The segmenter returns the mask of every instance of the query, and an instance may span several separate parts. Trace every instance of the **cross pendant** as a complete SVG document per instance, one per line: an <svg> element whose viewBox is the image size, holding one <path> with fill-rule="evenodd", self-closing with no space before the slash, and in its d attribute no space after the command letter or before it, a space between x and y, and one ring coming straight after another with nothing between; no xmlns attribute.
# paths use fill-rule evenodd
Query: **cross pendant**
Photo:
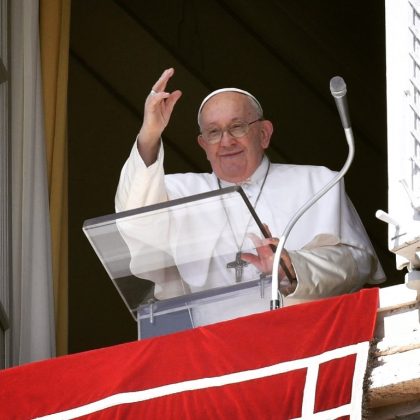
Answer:
<svg viewBox="0 0 420 420"><path fill-rule="evenodd" d="M238 252L234 261L227 263L226 267L229 268L234 268L235 270L235 279L237 283L241 282L243 273L243 268L247 266L249 264L248 263L240 258L241 254L242 253Z"/></svg>

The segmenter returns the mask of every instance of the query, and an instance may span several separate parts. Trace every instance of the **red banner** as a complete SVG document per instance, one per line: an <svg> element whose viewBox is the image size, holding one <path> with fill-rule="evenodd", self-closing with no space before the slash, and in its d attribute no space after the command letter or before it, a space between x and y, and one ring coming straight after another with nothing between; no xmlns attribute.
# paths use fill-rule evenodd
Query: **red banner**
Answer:
<svg viewBox="0 0 420 420"><path fill-rule="evenodd" d="M378 289L367 289L357 293L284 308L174 334L30 364L0 372L0 418L25 419L33 418L58 419L86 418L99 419L133 418L152 419L308 419L361 418L362 387L369 349L369 342L373 336L378 300Z"/></svg>

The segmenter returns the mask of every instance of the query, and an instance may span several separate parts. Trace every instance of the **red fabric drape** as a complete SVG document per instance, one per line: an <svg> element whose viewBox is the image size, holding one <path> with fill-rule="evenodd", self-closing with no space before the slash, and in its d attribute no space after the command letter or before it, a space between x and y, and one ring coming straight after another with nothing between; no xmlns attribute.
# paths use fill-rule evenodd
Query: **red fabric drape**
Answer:
<svg viewBox="0 0 420 420"><path fill-rule="evenodd" d="M306 359L310 365L314 357L360 343L369 342L373 335L378 301L378 289L367 289L357 293L294 306L169 335L30 364L0 372L0 408L3 418L32 418L83 407L92 402L102 401L107 408L95 408L92 413L80 418L110 419L121 418L172 419L260 419L271 418L282 419L299 418L302 414L302 404L308 369L307 365L298 365ZM314 400L314 412L327 410L350 403L353 394L362 392L361 386L355 389L352 383L356 357L350 354L323 361L319 366L314 396L304 396ZM153 395L151 391L172 384L184 384L191 380L189 390L165 388L163 394ZM299 363L284 373L269 370L276 366L282 368L292 361ZM225 375L235 375L241 372L247 375L259 371L259 378L239 378ZM119 400L107 405L108 399L122 397L136 401ZM145 391L147 398L136 399L139 391ZM213 381L227 377L227 383L221 384ZM203 383L203 377L212 379L209 384Z"/></svg>

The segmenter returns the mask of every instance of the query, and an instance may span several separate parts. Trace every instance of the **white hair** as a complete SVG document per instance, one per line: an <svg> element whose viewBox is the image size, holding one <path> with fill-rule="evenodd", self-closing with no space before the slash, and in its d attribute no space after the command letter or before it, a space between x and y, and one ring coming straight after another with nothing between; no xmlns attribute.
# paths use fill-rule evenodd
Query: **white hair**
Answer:
<svg viewBox="0 0 420 420"><path fill-rule="evenodd" d="M252 104L255 105L256 110L259 118L263 118L263 110L261 105L259 101L250 93L244 90L231 87L233 88L226 88L218 89L212 92L204 98L199 108L197 116L198 123L200 126L200 117L202 109L209 99L218 94L228 92L234 92L242 94L247 96L252 99Z"/></svg>

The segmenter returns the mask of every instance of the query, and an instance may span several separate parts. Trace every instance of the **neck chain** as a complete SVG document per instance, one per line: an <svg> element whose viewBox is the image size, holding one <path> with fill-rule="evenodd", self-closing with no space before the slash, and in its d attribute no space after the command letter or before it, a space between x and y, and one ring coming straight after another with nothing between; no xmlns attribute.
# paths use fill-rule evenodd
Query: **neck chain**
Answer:
<svg viewBox="0 0 420 420"><path fill-rule="evenodd" d="M251 215L246 226L244 235L240 244L238 244L229 216L225 207L224 209L230 229L232 233L233 238L238 249L238 251L236 254L235 260L227 263L226 268L235 268L235 278L236 282L241 282L243 273L243 268L249 264L240 258L241 252L246 236L249 225L252 219ZM259 191L255 201L253 205L254 209L256 209L258 202L260 198L268 176L271 164L269 160L267 169ZM221 189L221 182L219 178L217 178L219 189Z"/></svg>

